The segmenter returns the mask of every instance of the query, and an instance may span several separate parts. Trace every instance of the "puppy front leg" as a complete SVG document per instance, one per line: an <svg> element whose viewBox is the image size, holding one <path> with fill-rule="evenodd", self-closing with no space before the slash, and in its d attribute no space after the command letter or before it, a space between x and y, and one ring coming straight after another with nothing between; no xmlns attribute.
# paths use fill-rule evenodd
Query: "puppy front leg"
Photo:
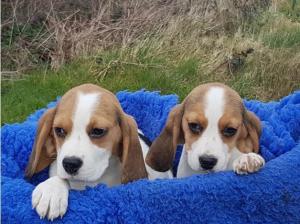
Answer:
<svg viewBox="0 0 300 224"><path fill-rule="evenodd" d="M265 162L264 158L258 154L254 153L249 153L245 154L242 154L237 158L233 161L233 170L238 174L246 174L255 172L262 168L264 166Z"/></svg>
<svg viewBox="0 0 300 224"><path fill-rule="evenodd" d="M230 153L229 160L227 164L227 170L232 170L238 174L246 174L255 172L262 168L265 165L265 161L263 157L258 154L254 153L243 153L236 148L233 148Z"/></svg>
<svg viewBox="0 0 300 224"><path fill-rule="evenodd" d="M53 176L38 185L34 190L32 194L32 205L33 209L35 208L40 217L43 218L47 216L49 220L53 220L59 216L62 217L65 213L67 209L68 204L69 186L67 181L57 176Z"/></svg>

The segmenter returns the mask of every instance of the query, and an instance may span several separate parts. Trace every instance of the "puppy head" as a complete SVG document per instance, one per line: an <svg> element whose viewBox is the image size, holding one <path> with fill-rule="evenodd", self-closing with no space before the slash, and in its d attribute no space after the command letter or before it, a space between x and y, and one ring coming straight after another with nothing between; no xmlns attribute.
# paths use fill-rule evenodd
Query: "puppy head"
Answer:
<svg viewBox="0 0 300 224"><path fill-rule="evenodd" d="M209 171L218 171L226 169L232 148L236 148L242 152L258 152L259 148L259 137L261 129L260 121L253 113L246 110L240 97L236 92L227 86L217 83L211 83L198 86L186 97L182 104L176 106L170 113L165 127L158 138L154 142L151 147L146 159L147 164L157 171L165 171L171 168L174 157L177 144L185 143L185 148L187 155L188 164L193 170L198 171L208 170Z"/></svg>
<svg viewBox="0 0 300 224"><path fill-rule="evenodd" d="M141 147L138 138L137 127L134 120L129 116L124 113L116 97L110 92L97 86L90 84L86 84L74 88L66 93L56 107L47 111L40 120L33 150L25 173L29 177L45 168L56 159L58 176L67 179L72 179L82 181L95 181L99 179L108 167L111 156L117 156L122 164L122 183L126 183L147 176L144 164Z"/></svg>

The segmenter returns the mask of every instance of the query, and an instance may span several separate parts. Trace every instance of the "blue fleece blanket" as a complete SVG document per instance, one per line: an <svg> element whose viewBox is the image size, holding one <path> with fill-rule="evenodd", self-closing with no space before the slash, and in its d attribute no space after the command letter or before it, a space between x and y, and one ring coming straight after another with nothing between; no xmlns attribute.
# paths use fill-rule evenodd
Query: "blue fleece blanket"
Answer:
<svg viewBox="0 0 300 224"><path fill-rule="evenodd" d="M262 155L268 161L264 169L257 173L245 176L239 176L231 172L221 172L214 174L197 175L182 179L149 181L143 180L132 183L111 188L102 185L82 191L71 191L69 197L69 204L67 212L63 219L56 219L55 223L300 223L300 90L276 102L265 103L257 101L245 101L247 108L257 114L263 122L263 129L260 141ZM2 223L38 223L49 222L41 219L31 207L31 194L36 184L48 177L47 170L35 176L30 182L24 179L24 171L33 143L38 119L46 109L42 109L29 116L27 120L20 124L5 124L1 129L2 163L2 190L1 194L2 202ZM161 96L158 92L148 92L143 90L133 93L123 91L118 93L117 96L126 112L134 116L139 126L148 137L152 140L159 134L165 122L170 109L179 102L176 95ZM174 166L177 166L180 153L180 149L178 149ZM48 104L48 108L54 106L56 102Z"/></svg>

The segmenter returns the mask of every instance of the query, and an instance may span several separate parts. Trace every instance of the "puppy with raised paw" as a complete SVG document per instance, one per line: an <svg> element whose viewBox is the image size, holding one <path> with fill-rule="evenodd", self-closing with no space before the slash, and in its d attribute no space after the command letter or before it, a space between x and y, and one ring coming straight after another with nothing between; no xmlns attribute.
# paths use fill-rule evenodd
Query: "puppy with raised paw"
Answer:
<svg viewBox="0 0 300 224"><path fill-rule="evenodd" d="M186 97L182 103L173 108L169 115L166 125L158 137L151 146L146 158L146 163L155 170L162 172L171 169L177 145L184 144L183 149L178 167L177 177L186 177L195 174L228 170L233 170L238 174L246 174L256 172L264 166L265 162L263 158L258 154L259 150L259 139L261 131L261 126L259 118L253 113L246 109L241 98L237 92L225 85L218 83L208 83L197 87Z"/></svg>

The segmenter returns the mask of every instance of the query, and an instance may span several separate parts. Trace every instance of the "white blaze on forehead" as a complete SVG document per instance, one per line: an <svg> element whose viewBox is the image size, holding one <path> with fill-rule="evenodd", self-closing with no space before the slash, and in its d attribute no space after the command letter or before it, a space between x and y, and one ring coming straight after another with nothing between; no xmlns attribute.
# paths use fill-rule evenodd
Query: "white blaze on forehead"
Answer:
<svg viewBox="0 0 300 224"><path fill-rule="evenodd" d="M98 93L91 93L89 94L79 93L77 99L76 108L74 112L72 120L73 120L73 130L85 130L90 120L92 114L96 106L96 105L100 103L100 94Z"/></svg>
<svg viewBox="0 0 300 224"><path fill-rule="evenodd" d="M223 142L219 128L219 122L222 117L224 113L225 101L225 90L221 87L216 86L210 88L207 92L204 97L204 104L205 102L204 110L205 116L207 120L207 126L204 130L200 137L191 145L191 150L187 151L187 157L188 163L191 168L196 171L201 171L202 169L199 161L199 157L204 156L211 156L217 159L217 163L212 170L217 171L226 169L228 162L229 157L228 146L227 144Z"/></svg>
<svg viewBox="0 0 300 224"><path fill-rule="evenodd" d="M205 116L207 120L207 126L204 130L200 137L191 145L191 150L188 151L188 158L187 158L189 166L194 170L198 170L202 168L200 168L199 157L202 156L207 155L215 157L218 161L214 169L217 170L221 170L226 162L227 158L226 151L227 151L226 146L223 142L220 135L219 130L218 124L220 119L223 115L224 109L224 89L220 87L211 87L207 92L204 97L205 108L204 109Z"/></svg>
<svg viewBox="0 0 300 224"><path fill-rule="evenodd" d="M208 126L218 128L218 122L219 120L222 116L224 112L224 89L220 87L213 87L208 90L208 91L205 98L205 115L208 121Z"/></svg>

